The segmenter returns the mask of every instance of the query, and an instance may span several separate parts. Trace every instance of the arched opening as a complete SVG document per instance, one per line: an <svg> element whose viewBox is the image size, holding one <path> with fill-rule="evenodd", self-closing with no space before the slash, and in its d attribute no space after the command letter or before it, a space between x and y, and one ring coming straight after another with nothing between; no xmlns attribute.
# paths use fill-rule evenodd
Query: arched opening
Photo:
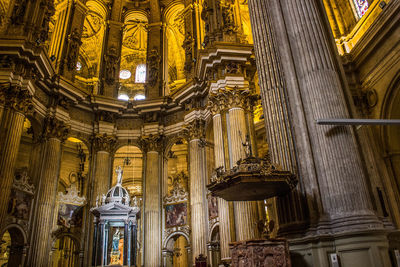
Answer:
<svg viewBox="0 0 400 267"><path fill-rule="evenodd" d="M147 32L148 20L147 16L144 12L136 11L128 11L125 16L120 65L120 74L119 79L120 85L118 95L119 100L143 100L136 97L138 95L145 95L146 69L147 43L148 34Z"/></svg>
<svg viewBox="0 0 400 267"><path fill-rule="evenodd" d="M67 235L62 235L56 239L52 248L52 262L51 267L72 267L79 266L79 245L74 239Z"/></svg>
<svg viewBox="0 0 400 267"><path fill-rule="evenodd" d="M211 260L211 266L219 266L221 263L220 243L220 241L219 226L217 225L212 229L210 241L210 246L209 250L211 250L211 256L210 254Z"/></svg>
<svg viewBox="0 0 400 267"><path fill-rule="evenodd" d="M141 266L143 261L143 232L144 228L142 219L144 215L143 212L143 200L142 202L143 194L143 154L141 150L136 146L130 145L120 147L114 154L113 170L114 170L119 166L123 169L123 173L122 186L128 190L131 199L136 198L137 203L140 209L140 215L137 220L137 245L136 266ZM113 171L112 186L115 185L117 180L117 174Z"/></svg>
<svg viewBox="0 0 400 267"><path fill-rule="evenodd" d="M163 266L168 267L185 267L190 266L190 256L188 252L189 247L188 238L181 234L177 234L170 237L167 242L166 246L163 250Z"/></svg>
<svg viewBox="0 0 400 267"><path fill-rule="evenodd" d="M25 249L24 251L25 240L24 236L20 229L16 227L10 227L3 233L0 246L0 266L22 266L24 262L25 258Z"/></svg>
<svg viewBox="0 0 400 267"><path fill-rule="evenodd" d="M171 92L175 89L186 82L184 71L185 55L184 47L182 47L185 37L185 26L184 15L182 14L184 10L184 5L179 3L175 4L168 9L165 14L166 28L166 59L165 66L167 67L168 79L167 85L168 87L167 92Z"/></svg>

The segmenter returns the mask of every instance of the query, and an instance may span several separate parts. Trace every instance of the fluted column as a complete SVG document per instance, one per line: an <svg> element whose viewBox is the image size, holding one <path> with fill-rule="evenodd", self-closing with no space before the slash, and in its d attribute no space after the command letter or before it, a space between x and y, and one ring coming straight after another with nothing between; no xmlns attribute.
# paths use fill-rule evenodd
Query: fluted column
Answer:
<svg viewBox="0 0 400 267"><path fill-rule="evenodd" d="M223 131L222 122L221 108L224 104L215 99L215 101L210 101L209 105L213 114L213 121L214 143L215 165L216 169L222 166L225 170L226 169L224 149ZM218 211L219 221L220 239L221 259L226 260L230 258L229 244L232 240L231 235L231 227L229 210L229 206L228 202L221 198L218 198Z"/></svg>
<svg viewBox="0 0 400 267"><path fill-rule="evenodd" d="M236 239L239 241L257 238L257 224L258 220L256 210L258 209L254 209L254 205L258 205L253 201L235 201L234 204L235 219ZM241 159L245 158L245 154L242 143L245 137L248 132L246 127L245 112L243 108L239 107L231 107L228 112L229 116L230 145L231 166L235 166L237 161Z"/></svg>
<svg viewBox="0 0 400 267"><path fill-rule="evenodd" d="M117 140L115 136L104 134L97 134L92 137L92 143L95 155L94 173L93 184L93 192L91 200L93 206L97 197L101 197L102 195L107 193L110 188L111 176L111 154L114 150L116 145Z"/></svg>
<svg viewBox="0 0 400 267"><path fill-rule="evenodd" d="M258 60L256 61L260 82L262 102L269 148L269 152L272 162L279 164L283 169L288 170L296 174L298 173L294 144L292 134L292 118L290 115L290 108L287 99L287 89L283 77L280 57L277 49L274 30L271 21L271 12L264 1L251 0L249 3L249 9L252 14L251 18L253 33L253 38L255 41L255 51ZM306 218L304 207L305 202L301 199L300 184L290 195L277 198L278 206L279 229L280 233L290 230L298 230L298 228L305 225Z"/></svg>
<svg viewBox="0 0 400 267"><path fill-rule="evenodd" d="M31 262L30 266L46 267L50 264L49 258L51 238L51 230L52 230L56 199L59 174L61 159L61 144L66 139L69 129L64 122L59 120L54 117L47 117L45 120L44 128L42 137L44 141L43 168L39 183L39 188L37 194L37 201L38 203L36 212L35 231L32 242L31 253Z"/></svg>
<svg viewBox="0 0 400 267"><path fill-rule="evenodd" d="M207 212L206 208L208 207L206 197L206 183L207 179L206 174L206 168L205 139L205 122L202 120L191 121L188 127L189 135L189 164L190 168L189 172L190 178L190 194L191 216L191 222L192 254L193 263L200 254L207 255L207 243L208 231Z"/></svg>
<svg viewBox="0 0 400 267"><path fill-rule="evenodd" d="M281 25L285 23L291 51L285 51L293 55L293 64L297 73L298 87L304 109L304 113L306 120L306 129L302 129L303 133L307 132L311 143L313 160L317 177L323 212L330 221L333 231L355 228L372 227L378 226L369 198L360 156L356 143L353 129L349 127L320 126L315 124L315 120L321 118L348 118L349 114L344 97L342 82L339 76L340 71L334 44L324 14L321 13L320 2L315 0L311 1L301 0L284 0L279 1L283 16L271 16L271 20ZM282 48L281 53L285 52ZM290 48L285 46L286 50Z"/></svg>
<svg viewBox="0 0 400 267"><path fill-rule="evenodd" d="M8 87L1 88L1 92L3 99L5 102L5 108L1 109L4 114L1 122L0 141L1 147L0 170L0 227L2 226L3 220L6 216L8 204L10 196L12 184L14 179L14 169L18 153L25 115L28 110L32 108L31 100L31 96L29 92L17 86L10 86Z"/></svg>
<svg viewBox="0 0 400 267"><path fill-rule="evenodd" d="M227 132L228 138L229 160L230 169L237 165L237 161L246 157L245 150L243 146L246 136L251 134L248 125L253 122L247 120L246 112L250 112L250 107L252 103L253 97L248 90L235 87L236 88L226 88L212 95L211 99L217 99L227 107ZM257 202L253 201L236 201L234 205L235 229L236 233L236 240L241 241L251 239L258 237L257 223L258 221Z"/></svg>
<svg viewBox="0 0 400 267"><path fill-rule="evenodd" d="M161 190L160 167L160 156L162 141L161 137L157 136L149 136L140 140L145 156L146 161L145 164L144 199L144 266L149 267L157 267L161 266Z"/></svg>

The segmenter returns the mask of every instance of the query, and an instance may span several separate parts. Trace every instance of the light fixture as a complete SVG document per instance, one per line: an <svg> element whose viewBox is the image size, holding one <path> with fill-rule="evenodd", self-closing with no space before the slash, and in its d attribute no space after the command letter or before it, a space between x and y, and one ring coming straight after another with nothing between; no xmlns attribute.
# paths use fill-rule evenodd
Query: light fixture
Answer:
<svg viewBox="0 0 400 267"><path fill-rule="evenodd" d="M135 94L134 100L145 100L146 99L145 95L141 94L137 94L136 96Z"/></svg>
<svg viewBox="0 0 400 267"><path fill-rule="evenodd" d="M129 101L129 96L126 94L120 94L118 97L119 100L128 101Z"/></svg>

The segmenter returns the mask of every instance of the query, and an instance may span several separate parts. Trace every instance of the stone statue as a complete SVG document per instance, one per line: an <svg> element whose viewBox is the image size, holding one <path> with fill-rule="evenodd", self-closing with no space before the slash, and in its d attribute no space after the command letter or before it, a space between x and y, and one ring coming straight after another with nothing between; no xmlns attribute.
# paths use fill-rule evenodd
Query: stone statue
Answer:
<svg viewBox="0 0 400 267"><path fill-rule="evenodd" d="M120 237L120 233L119 229L117 229L113 236L112 243L112 248L113 252L117 252L118 250Z"/></svg>
<svg viewBox="0 0 400 267"><path fill-rule="evenodd" d="M121 167L119 165L116 170L117 176L117 184L122 184L122 177L123 171Z"/></svg>
<svg viewBox="0 0 400 267"><path fill-rule="evenodd" d="M243 139L242 141L242 145L244 148L246 158L248 158L252 156L252 148L250 138L250 137L247 133L245 141L243 143ZM240 136L242 136L240 130L239 132Z"/></svg>

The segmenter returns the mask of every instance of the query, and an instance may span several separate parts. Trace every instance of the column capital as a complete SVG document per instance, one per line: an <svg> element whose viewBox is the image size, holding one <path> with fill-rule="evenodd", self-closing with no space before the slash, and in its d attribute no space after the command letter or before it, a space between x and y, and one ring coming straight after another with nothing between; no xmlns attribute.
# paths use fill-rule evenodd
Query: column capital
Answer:
<svg viewBox="0 0 400 267"><path fill-rule="evenodd" d="M163 136L159 135L153 135L151 134L147 136L141 136L138 141L138 143L142 149L143 152L151 152L149 151L161 152L164 146L164 140Z"/></svg>
<svg viewBox="0 0 400 267"><path fill-rule="evenodd" d="M112 135L109 135L105 133L103 134L98 134L100 133L92 135L91 140L92 145L94 149L96 152L103 151L110 153L114 151L116 147L117 143L117 139L116 136Z"/></svg>
<svg viewBox="0 0 400 267"><path fill-rule="evenodd" d="M205 137L205 121L201 119L195 119L187 124L185 130L187 132L189 137L189 141L192 140L198 139L203 140Z"/></svg>
<svg viewBox="0 0 400 267"><path fill-rule="evenodd" d="M66 125L65 122L60 120L53 116L47 116L44 120L44 122L43 131L41 136L43 140L47 140L51 138L55 138L61 140L59 141L64 142L67 138L70 130L70 126Z"/></svg>
<svg viewBox="0 0 400 267"><path fill-rule="evenodd" d="M225 89L221 89L215 92L210 92L209 99L209 108L213 115L220 113L224 110L234 108L241 108L247 111L252 111L252 107L255 100L257 96L251 93L249 89L236 87L225 87Z"/></svg>
<svg viewBox="0 0 400 267"><path fill-rule="evenodd" d="M0 93L0 104L3 104L17 111L25 114L32 110L33 108L32 100L32 96L28 90L16 85L8 85L6 86L1 88Z"/></svg>

